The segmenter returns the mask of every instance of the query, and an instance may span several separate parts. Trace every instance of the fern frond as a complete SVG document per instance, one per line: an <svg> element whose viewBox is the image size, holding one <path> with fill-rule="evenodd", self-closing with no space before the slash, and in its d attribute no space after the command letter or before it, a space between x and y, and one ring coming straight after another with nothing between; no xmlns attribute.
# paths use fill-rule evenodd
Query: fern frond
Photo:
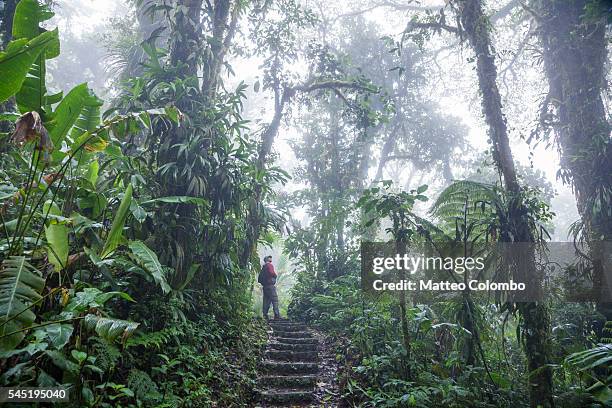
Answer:
<svg viewBox="0 0 612 408"><path fill-rule="evenodd" d="M184 334L180 328L176 327L169 327L156 332L144 333L139 333L129 339L126 344L126 347L141 346L148 348L153 346L158 348L170 342L173 338Z"/></svg>

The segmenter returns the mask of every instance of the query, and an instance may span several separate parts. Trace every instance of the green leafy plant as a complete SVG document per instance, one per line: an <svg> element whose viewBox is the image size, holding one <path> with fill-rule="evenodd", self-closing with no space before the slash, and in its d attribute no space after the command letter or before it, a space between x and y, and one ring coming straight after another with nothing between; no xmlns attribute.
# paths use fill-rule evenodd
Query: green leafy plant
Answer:
<svg viewBox="0 0 612 408"><path fill-rule="evenodd" d="M25 337L25 332L32 324L36 317L35 313L30 309L35 305L42 299L41 293L44 287L45 282L40 272L33 265L29 263L25 256L13 256L3 260L0 270L0 350L9 351L16 347Z"/></svg>

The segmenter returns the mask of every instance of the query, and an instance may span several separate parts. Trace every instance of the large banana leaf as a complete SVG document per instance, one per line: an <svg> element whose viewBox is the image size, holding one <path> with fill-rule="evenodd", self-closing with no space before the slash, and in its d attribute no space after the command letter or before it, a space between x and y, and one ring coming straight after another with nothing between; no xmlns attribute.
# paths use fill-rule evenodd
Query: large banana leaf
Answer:
<svg viewBox="0 0 612 408"><path fill-rule="evenodd" d="M89 96L83 99L83 108L79 117L75 123L70 135L72 140L76 140L84 133L94 131L101 123L100 107L103 105L103 101L96 96L93 92L90 92Z"/></svg>
<svg viewBox="0 0 612 408"><path fill-rule="evenodd" d="M47 250L49 262L54 265L56 271L61 271L66 267L69 253L69 247L68 238L69 230L67 226L59 223L52 219L50 219L45 227L45 234L47 245ZM57 216L61 215L61 211L57 205L51 201L47 201L43 207L44 214L48 214L52 216Z"/></svg>
<svg viewBox="0 0 612 408"><path fill-rule="evenodd" d="M84 321L86 328L93 330L102 338L110 342L114 341L117 337L121 336L123 342L125 342L133 333L139 325L139 323L124 320L102 317L90 314L85 316Z"/></svg>
<svg viewBox="0 0 612 408"><path fill-rule="evenodd" d="M40 300L45 281L42 277L41 273L22 256L14 256L4 260L0 272L0 351L9 351L15 348L23 339L25 334L21 331L31 326L37 316L30 310L31 305Z"/></svg>
<svg viewBox="0 0 612 408"><path fill-rule="evenodd" d="M107 237L102 251L100 257L104 258L114 251L118 246L121 240L124 225L129 211L132 198L132 194L133 188L131 182L126 189L124 196L115 215L110 231Z"/></svg>
<svg viewBox="0 0 612 408"><path fill-rule="evenodd" d="M36 0L22 0L15 6L15 12L13 21L12 34L14 39L24 38L31 39L39 35L42 29L40 26L41 23L52 18L54 14L48 7L48 6ZM49 50L55 53L59 51L59 39L58 41L58 48Z"/></svg>
<svg viewBox="0 0 612 408"><path fill-rule="evenodd" d="M18 92L22 86L30 69L41 53L58 40L58 31L56 30L45 32L30 40L23 38L10 42L5 51L0 53L0 85L0 102L4 101Z"/></svg>
<svg viewBox="0 0 612 408"><path fill-rule="evenodd" d="M137 263L148 272L162 289L163 293L168 293L170 291L170 287L167 282L166 275L164 268L159 261L157 256L154 251L149 248L143 241L130 241L128 245Z"/></svg>
<svg viewBox="0 0 612 408"><path fill-rule="evenodd" d="M61 93L56 95L48 96L45 84L46 70L46 65L45 60L57 57L60 51L59 38L55 38L38 56L33 62L23 83L16 95L16 100L19 110L23 113L32 111L41 112L43 107L58 102L61 97ZM54 15L47 6L41 3L37 0L21 0L16 7L15 12L13 28L13 38L31 40L46 31L39 25L43 22L49 19Z"/></svg>
<svg viewBox="0 0 612 408"><path fill-rule="evenodd" d="M81 114L85 106L91 106L95 104L99 101L89 89L86 83L83 83L74 87L62 100L57 107L55 111L55 115L53 121L49 124L51 140L56 147L56 151L60 147L63 140L69 133L73 127L78 121L78 126L89 126L89 121L95 120L95 111L93 119L88 117L80 121ZM72 133L79 133L77 129ZM72 139L76 140L77 136Z"/></svg>

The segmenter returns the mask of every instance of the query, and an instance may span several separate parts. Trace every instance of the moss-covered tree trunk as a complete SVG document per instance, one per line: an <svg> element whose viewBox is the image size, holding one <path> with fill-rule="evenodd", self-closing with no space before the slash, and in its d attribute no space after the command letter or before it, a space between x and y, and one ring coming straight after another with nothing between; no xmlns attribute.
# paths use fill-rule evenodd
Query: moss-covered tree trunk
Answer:
<svg viewBox="0 0 612 408"><path fill-rule="evenodd" d="M500 93L496 83L497 73L491 39L489 34L490 22L483 12L481 0L460 0L456 4L461 25L476 56L478 82L482 100L483 110L493 148L494 161L502 175L505 187L512 197L509 204L509 223L513 242L534 243L534 237L528 225L522 218L524 211L523 204L520 198L521 190L518 182L508 135L506 121L503 113ZM522 320L524 341L529 373L530 407L554 407L552 379L552 372L549 366L550 362L550 326L547 308L540 302L524 302L516 305ZM525 260L531 264L526 265L529 271L536 271L535 258ZM532 284L539 285L539 279L530 279Z"/></svg>
<svg viewBox="0 0 612 408"><path fill-rule="evenodd" d="M605 65L607 60L606 17L606 6L602 0L534 0L533 7L537 16L539 38L542 46L544 67L549 86L549 93L542 114L554 113L552 123L546 123L546 117L542 117L543 124L554 128L561 151L563 179L572 184L590 253L594 261L594 285L600 297L598 308L608 320L612 320L612 304L609 300L610 292L609 282L605 278L601 261L601 241L612 240L612 155L611 127L606 115L602 94L606 86Z"/></svg>

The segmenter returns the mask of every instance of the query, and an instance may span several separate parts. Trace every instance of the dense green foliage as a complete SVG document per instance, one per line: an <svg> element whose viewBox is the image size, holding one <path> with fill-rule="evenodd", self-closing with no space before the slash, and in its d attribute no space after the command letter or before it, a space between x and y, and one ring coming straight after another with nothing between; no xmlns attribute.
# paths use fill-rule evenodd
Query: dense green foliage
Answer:
<svg viewBox="0 0 612 408"><path fill-rule="evenodd" d="M229 263L213 262L219 268L200 268L201 263L193 263L183 275L167 265L174 260L163 236L153 231L172 228L175 208L183 203L200 211L225 214L226 207L240 209L241 191L234 187L245 166L238 155L249 152L248 142L231 147L234 139L240 142L240 91L223 97L202 126L216 126L228 139L218 140L202 163L213 175L194 168L194 181L182 196L148 181L178 174L176 168L156 166L145 155L150 143L158 143L165 129L188 125L189 117L175 106L188 106L176 93L189 97L189 81L162 82L172 71L162 66L155 48L147 48L154 63L146 75L137 80L124 109L121 101L101 119L101 102L84 83L64 94L48 95L44 85L45 59L58 57L58 33L39 29L39 24L53 14L37 0L22 0L16 7L12 38L0 60L0 75L11 80L1 83L2 100L15 96L19 112L6 114L5 118L19 118L14 133L4 140L5 148L1 168L3 238L0 289L2 369L1 383L39 386L70 385L71 403L75 406L117 406L154 405L158 406L232 404L252 398L252 374L264 337L261 327L251 321L248 295L242 288L249 283L248 277L237 275ZM219 225L204 217L199 231ZM145 137L151 141L135 144L133 139ZM167 180L165 186L176 186L177 182ZM220 162L208 163L209 157L216 157ZM229 161L234 167L219 167ZM147 102L137 104L143 94ZM153 89L157 97L145 94ZM210 253L224 256L214 248Z"/></svg>
<svg viewBox="0 0 612 408"><path fill-rule="evenodd" d="M369 293L361 287L360 243L385 240L400 254L416 247L451 259L477 253L486 258L486 273L517 277L523 265L512 259L504 269L495 255L496 244L520 242L534 244L525 259L535 265L537 256L546 253L556 215L550 210L554 189L540 172L514 162L496 77L494 32L481 0L451 0L435 13L429 6L367 3L368 9L333 17L334 5L319 1L275 0L134 0L128 15L110 20L112 31L101 36L112 78L100 79L100 66L89 60L97 87L107 87L109 97L103 102L86 82L55 93L49 90L72 82L72 71L60 68L80 61L62 50L58 28L50 28L54 1L2 1L0 68L0 223L0 386L68 387L71 407L250 407L256 396L256 369L268 339L255 280L260 267L259 252L274 253L283 315L312 324L333 340L342 404L357 407L612 407L612 324L609 301L567 303L564 297L585 282L604 292L599 240L610 236L610 129L602 102L606 20L599 1L574 1L567 9L545 0L523 2L519 18L542 13L569 22L553 28L538 20L550 92L531 140L555 129L564 149L563 180L575 187L580 219L573 227L576 248L588 248L562 271L543 265L534 279L544 298L538 302L518 302L506 293ZM491 149L469 155L468 128L426 92L431 88L428 42L444 31L474 54L479 91ZM591 32L600 42L587 43L598 58L584 82L574 83L555 43L575 47ZM418 12L399 36L381 34L384 29L362 15L382 6ZM230 62L258 61L260 77L236 77ZM594 105L596 127L580 134L581 115ZM436 271L436 278L469 279L469 274ZM280 157L278 136L289 128L298 133L287 138ZM586 149L576 149L575 135L587 138ZM572 126L559 128L552 119L556 114ZM50 63L63 72L49 80ZM588 88L591 99L577 98Z"/></svg>

